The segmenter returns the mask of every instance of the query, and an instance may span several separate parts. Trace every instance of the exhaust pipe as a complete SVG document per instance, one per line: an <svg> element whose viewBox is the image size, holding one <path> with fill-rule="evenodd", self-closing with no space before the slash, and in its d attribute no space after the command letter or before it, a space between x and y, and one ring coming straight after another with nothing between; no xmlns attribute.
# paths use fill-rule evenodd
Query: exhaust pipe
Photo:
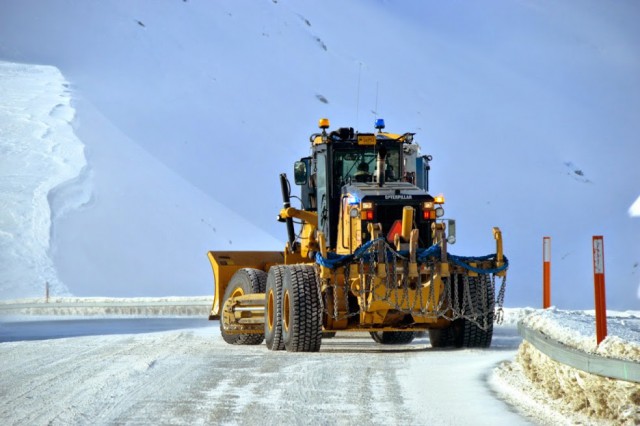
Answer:
<svg viewBox="0 0 640 426"><path fill-rule="evenodd" d="M285 172L280 175L281 188L283 201L283 209L286 209L290 207L289 185ZM294 251L295 235L294 227L292 218L288 217L285 220L287 231L289 246L292 253Z"/></svg>
<svg viewBox="0 0 640 426"><path fill-rule="evenodd" d="M377 160L376 165L376 178L379 188L383 186L385 182L386 159L387 151L383 145L378 152Z"/></svg>

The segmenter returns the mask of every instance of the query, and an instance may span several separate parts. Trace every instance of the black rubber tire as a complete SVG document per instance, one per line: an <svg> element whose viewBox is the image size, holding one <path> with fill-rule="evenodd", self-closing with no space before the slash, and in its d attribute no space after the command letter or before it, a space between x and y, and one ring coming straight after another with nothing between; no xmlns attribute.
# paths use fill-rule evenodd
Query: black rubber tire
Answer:
<svg viewBox="0 0 640 426"><path fill-rule="evenodd" d="M336 332L327 331L323 331L322 334L322 338L325 339L329 338L333 338L336 336Z"/></svg>
<svg viewBox="0 0 640 426"><path fill-rule="evenodd" d="M453 331L451 325L450 327L438 329L430 329L429 332L430 343L433 348L439 348L450 347L454 346L454 336Z"/></svg>
<svg viewBox="0 0 640 426"><path fill-rule="evenodd" d="M273 350L285 350L282 334L282 291L283 279L285 272L285 266L281 265L277 265L270 268L267 277L265 293L265 342L268 349Z"/></svg>
<svg viewBox="0 0 640 426"><path fill-rule="evenodd" d="M390 345L401 344L409 344L414 340L415 336L415 332L407 331L408 332L400 331L384 331L380 332L369 332L374 341L380 344Z"/></svg>
<svg viewBox="0 0 640 426"><path fill-rule="evenodd" d="M243 294L264 293L266 284L267 274L261 270L250 268L244 268L237 270L227 285L221 307L235 293L239 291ZM227 334L224 329L222 319L220 319L220 328L221 334L225 342L236 345L256 345L261 344L264 339L264 334Z"/></svg>
<svg viewBox="0 0 640 426"><path fill-rule="evenodd" d="M286 265L283 282L282 305L282 334L286 350L290 352L316 352L320 349L322 337L322 304L319 286L316 277L316 273L313 265Z"/></svg>
<svg viewBox="0 0 640 426"><path fill-rule="evenodd" d="M473 322L466 319L460 319L453 322L452 327L452 331L454 335L454 339L453 346L460 348L485 348L490 347L492 339L495 307L495 289L488 275L481 275L477 277L469 277L469 290L471 301L473 306L466 306L465 309L468 312L474 311L477 315L476 321L483 325L486 317L487 330L484 330ZM481 289L484 285L487 290L484 295L484 299ZM469 301L464 301L468 305Z"/></svg>

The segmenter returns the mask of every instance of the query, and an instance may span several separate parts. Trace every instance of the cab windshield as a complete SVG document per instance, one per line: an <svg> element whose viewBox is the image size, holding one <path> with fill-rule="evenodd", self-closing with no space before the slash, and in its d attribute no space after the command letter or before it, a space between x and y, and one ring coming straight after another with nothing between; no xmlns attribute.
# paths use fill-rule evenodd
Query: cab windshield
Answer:
<svg viewBox="0 0 640 426"><path fill-rule="evenodd" d="M376 168L377 152L372 146L369 150L361 148L353 149L336 150L334 154L334 181L341 186L351 182L372 182L376 173ZM401 176L401 158L399 150L402 145L399 144L392 148L387 148L385 178L386 181L398 181Z"/></svg>

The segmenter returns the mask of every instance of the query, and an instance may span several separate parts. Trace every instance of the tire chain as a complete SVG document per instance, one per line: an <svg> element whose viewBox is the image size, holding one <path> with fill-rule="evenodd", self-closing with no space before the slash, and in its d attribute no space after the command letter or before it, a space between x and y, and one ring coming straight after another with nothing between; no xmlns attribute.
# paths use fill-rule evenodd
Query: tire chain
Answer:
<svg viewBox="0 0 640 426"><path fill-rule="evenodd" d="M489 284L495 288L495 274L480 274L478 278L470 281L468 275L453 274L449 277L442 277L444 290L437 302L435 298L435 291L432 285L430 289L427 302L425 303L422 292L418 291L408 309L402 307L405 301L411 302L409 292L409 282L407 274L399 274L397 268L398 262L403 262L404 270L408 270L408 263L409 259L399 254L385 241L386 252L391 255L391 259L385 258L386 272L386 278L374 286L374 274L365 274L365 259L369 258L367 264L369 271L376 271L378 264L376 253L377 248L372 246L367 253L359 258L358 272L365 280L359 287L358 295L361 300L367 300L367 294L377 294L376 290L384 285L383 300L389 301L394 294L395 302L391 307L396 310L408 314L421 314L432 313L434 317L450 320L465 319L475 323L481 330L486 330L490 327L489 321L490 313L487 306L488 290ZM324 312L335 321L349 318L360 314L361 308L351 313L348 296L349 270L348 264L344 269L345 283L344 294L346 313L340 315L336 301L338 297L337 270L333 270L333 277L328 279L328 286L332 288L333 306L333 313L329 312L325 303ZM506 277L502 277L501 285L495 302L494 321L500 325L504 317L503 308L506 285ZM429 261L418 264L418 270L428 268L433 276L435 269L435 261ZM477 300L472 299L470 285L481 285L478 301L478 292L474 292ZM436 307L432 312L427 309L429 305ZM460 294L460 280L462 280L462 294ZM417 301L419 308L415 309Z"/></svg>
<svg viewBox="0 0 640 426"><path fill-rule="evenodd" d="M496 313L496 318L495 320L497 324L502 324L504 319L504 312L503 308L506 286L506 276L502 276L501 284L496 301L497 310ZM492 283L495 289L495 276L496 275L492 274Z"/></svg>

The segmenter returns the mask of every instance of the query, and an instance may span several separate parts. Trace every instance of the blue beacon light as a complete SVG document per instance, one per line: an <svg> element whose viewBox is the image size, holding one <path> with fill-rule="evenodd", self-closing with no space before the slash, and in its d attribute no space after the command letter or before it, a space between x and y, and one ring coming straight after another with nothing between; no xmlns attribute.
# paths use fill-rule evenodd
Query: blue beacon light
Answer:
<svg viewBox="0 0 640 426"><path fill-rule="evenodd" d="M385 128L385 124L384 119L380 118L377 118L375 122L375 128L379 130L380 131Z"/></svg>

